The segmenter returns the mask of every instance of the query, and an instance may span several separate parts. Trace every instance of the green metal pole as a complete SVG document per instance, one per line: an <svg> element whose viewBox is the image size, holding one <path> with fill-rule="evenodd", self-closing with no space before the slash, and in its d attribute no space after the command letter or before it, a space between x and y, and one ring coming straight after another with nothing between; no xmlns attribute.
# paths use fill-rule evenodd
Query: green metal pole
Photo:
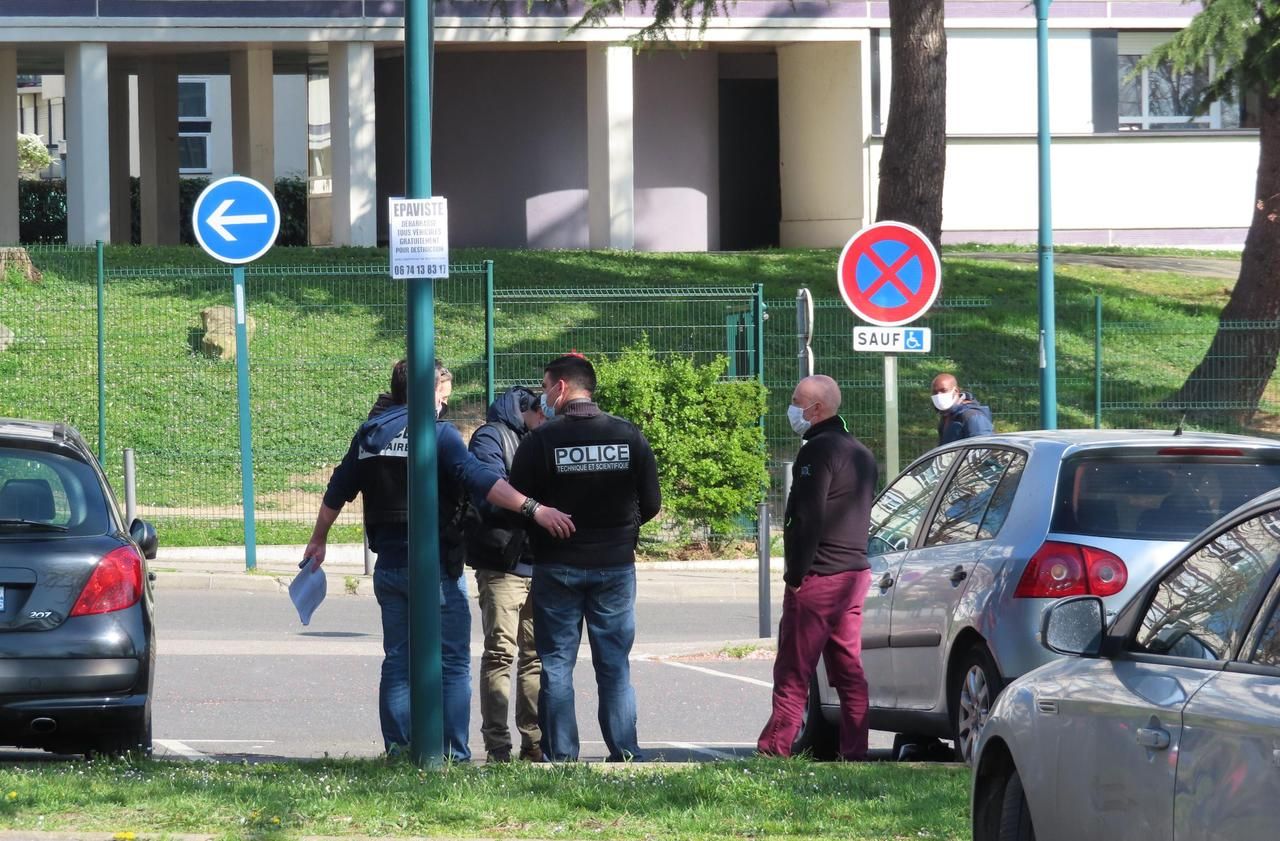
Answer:
<svg viewBox="0 0 1280 841"><path fill-rule="evenodd" d="M492 404L495 398L495 386L496 368L494 334L494 262L488 259L484 262L485 270L485 332L486 354L486 407Z"/></svg>
<svg viewBox="0 0 1280 841"><path fill-rule="evenodd" d="M409 607L411 757L418 766L436 766L443 760L443 691L442 687L439 532L434 360L435 356L433 280L417 277L408 281L407 308L409 453L408 475ZM405 69L406 177L408 198L429 198L432 194L431 171L431 112L433 29L431 0L405 0Z"/></svg>
<svg viewBox="0 0 1280 841"><path fill-rule="evenodd" d="M1052 221L1051 216L1051 181L1049 91L1049 60L1048 19L1051 0L1036 0L1037 28L1038 128L1039 192L1039 236L1038 243L1039 265L1040 351L1041 428L1057 429L1055 300Z"/></svg>
<svg viewBox="0 0 1280 841"><path fill-rule="evenodd" d="M237 395L239 419L239 439L241 462L244 522L245 558L246 570L256 569L256 537L250 404L248 356L249 351L246 327L246 314L245 271L243 266L238 265L233 268L233 281L237 378Z"/></svg>
<svg viewBox="0 0 1280 841"><path fill-rule="evenodd" d="M1102 413L1103 349L1102 337L1103 321L1102 297L1096 294L1095 299L1095 351L1094 412L1094 429L1102 429Z"/></svg>
<svg viewBox="0 0 1280 841"><path fill-rule="evenodd" d="M106 460L106 406L104 309L105 288L104 243L99 239L96 243L96 264L97 348L98 424L98 457L105 470Z"/></svg>

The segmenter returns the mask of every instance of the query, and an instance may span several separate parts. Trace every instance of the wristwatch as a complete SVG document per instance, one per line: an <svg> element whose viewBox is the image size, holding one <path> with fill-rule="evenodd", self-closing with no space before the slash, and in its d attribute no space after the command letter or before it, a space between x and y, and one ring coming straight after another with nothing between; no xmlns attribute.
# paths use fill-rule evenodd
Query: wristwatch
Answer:
<svg viewBox="0 0 1280 841"><path fill-rule="evenodd" d="M537 510L542 506L531 497L526 497L526 500L521 504L520 513L530 519L533 519Z"/></svg>

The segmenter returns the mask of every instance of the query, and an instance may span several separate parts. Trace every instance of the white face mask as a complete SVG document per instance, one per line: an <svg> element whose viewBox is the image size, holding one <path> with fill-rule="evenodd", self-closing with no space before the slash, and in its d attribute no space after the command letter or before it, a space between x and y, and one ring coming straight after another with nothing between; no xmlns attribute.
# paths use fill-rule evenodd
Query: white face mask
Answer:
<svg viewBox="0 0 1280 841"><path fill-rule="evenodd" d="M804 412L808 409L794 405L790 405L787 410L788 419L793 430L799 435L803 435L811 426L811 422L804 418Z"/></svg>
<svg viewBox="0 0 1280 841"><path fill-rule="evenodd" d="M947 411L956 403L957 396L954 391L932 394L932 402L936 409L941 412Z"/></svg>

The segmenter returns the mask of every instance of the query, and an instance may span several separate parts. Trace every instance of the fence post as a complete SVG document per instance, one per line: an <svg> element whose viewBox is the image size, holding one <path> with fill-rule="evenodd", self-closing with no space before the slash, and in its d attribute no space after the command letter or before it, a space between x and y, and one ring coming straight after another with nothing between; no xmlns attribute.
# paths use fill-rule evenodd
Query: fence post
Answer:
<svg viewBox="0 0 1280 841"><path fill-rule="evenodd" d="M1101 429L1102 411L1102 364L1103 356L1102 333L1103 324L1102 305L1102 299L1101 295L1095 295L1095 355L1094 364L1095 370L1094 393L1094 429Z"/></svg>
<svg viewBox="0 0 1280 841"><path fill-rule="evenodd" d="M495 356L496 352L494 338L494 262L487 259L484 263L485 269L485 336L486 358L486 410L493 402L495 398L495 381L496 371Z"/></svg>
<svg viewBox="0 0 1280 841"><path fill-rule="evenodd" d="M130 448L124 448L123 455L125 491L126 528L130 527L136 517L136 480L134 450Z"/></svg>
<svg viewBox="0 0 1280 841"><path fill-rule="evenodd" d="M771 616L770 557L770 518L768 502L763 502L758 505L757 516L758 590L759 594L758 613L759 618L758 633L759 638L768 638L772 637Z"/></svg>
<svg viewBox="0 0 1280 841"><path fill-rule="evenodd" d="M96 299L97 337L96 341L97 363L98 417L98 455L100 462L106 463L106 401L105 370L104 299L105 295L104 264L104 241L96 240Z"/></svg>
<svg viewBox="0 0 1280 841"><path fill-rule="evenodd" d="M370 546L368 536L367 529L362 528L363 541L364 575L373 575L376 557Z"/></svg>
<svg viewBox="0 0 1280 841"><path fill-rule="evenodd" d="M241 265L235 265L232 271L235 315L235 332L237 379L237 398L239 414L239 436L241 463L246 570L256 569L256 543L255 502L252 451L251 416L248 357L249 350L246 325L247 311L245 284L245 268Z"/></svg>

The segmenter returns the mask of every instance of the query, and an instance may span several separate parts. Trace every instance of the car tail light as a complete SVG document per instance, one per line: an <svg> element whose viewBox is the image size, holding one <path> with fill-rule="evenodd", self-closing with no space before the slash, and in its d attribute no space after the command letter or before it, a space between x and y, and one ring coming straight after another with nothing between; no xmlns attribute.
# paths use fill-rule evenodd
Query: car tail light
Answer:
<svg viewBox="0 0 1280 841"><path fill-rule="evenodd" d="M1122 559L1110 552L1093 547L1047 540L1030 560L1015 591L1015 598L1058 598L1077 595L1111 596L1122 591L1127 581L1127 569Z"/></svg>
<svg viewBox="0 0 1280 841"><path fill-rule="evenodd" d="M143 563L133 547L125 546L112 551L100 559L69 616L79 616L105 613L125 609L137 603L143 593Z"/></svg>

